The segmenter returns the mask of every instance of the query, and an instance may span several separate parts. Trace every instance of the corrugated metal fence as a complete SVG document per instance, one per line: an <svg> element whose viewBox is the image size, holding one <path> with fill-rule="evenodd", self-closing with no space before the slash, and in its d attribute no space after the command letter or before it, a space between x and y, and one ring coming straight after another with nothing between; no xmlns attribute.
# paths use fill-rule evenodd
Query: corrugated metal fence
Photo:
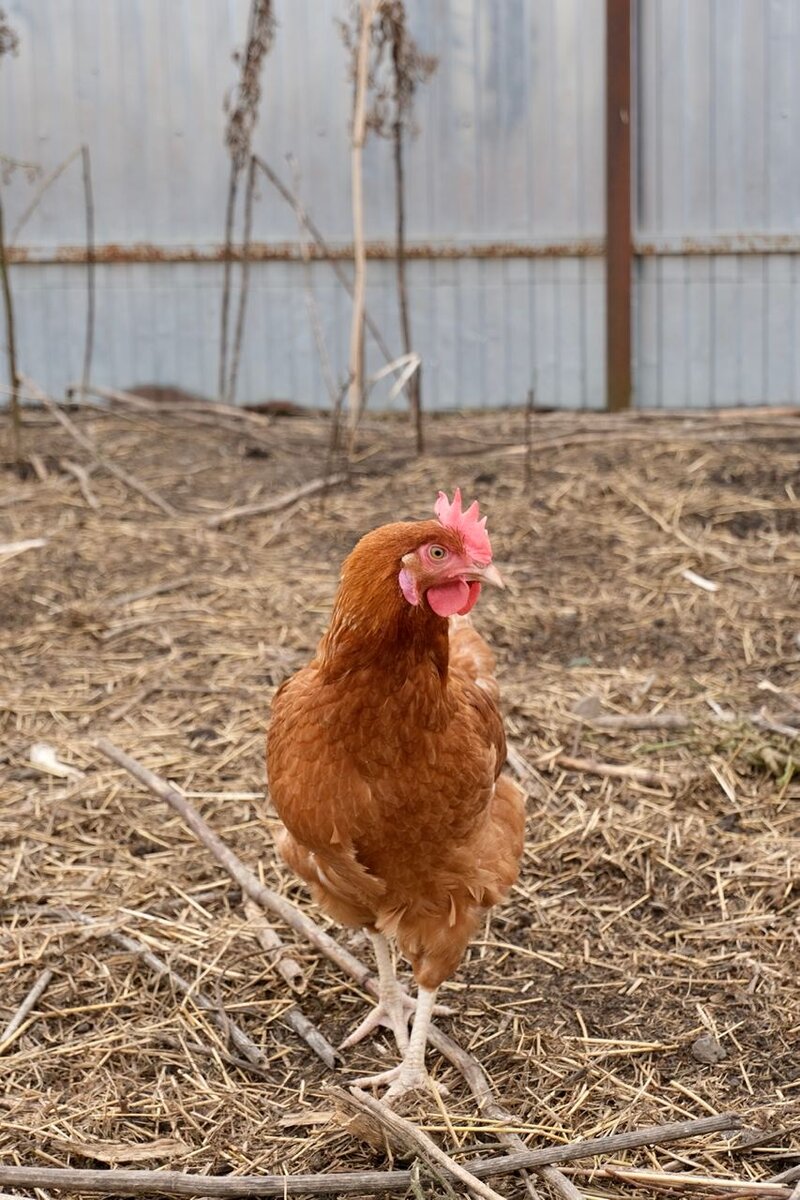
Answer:
<svg viewBox="0 0 800 1200"><path fill-rule="evenodd" d="M439 57L439 69L416 100L419 135L408 149L409 278L414 341L425 362L425 404L442 408L519 403L533 384L539 405L600 408L604 401L604 0L408 0L409 25L422 49ZM647 0L637 6L637 249L634 336L636 402L647 407L799 402L797 259L800 240L800 0ZM20 36L20 55L0 65L0 152L52 169L83 141L91 147L96 213L98 312L94 380L114 386L156 381L210 394L216 389L227 163L222 100L238 76L230 51L245 40L248 0L6 0L7 13ZM345 15L345 0L275 0L279 33L264 69L264 92L254 148L288 179L287 152L299 160L304 200L329 241L344 248L351 242L348 137L351 84L335 20ZM80 374L86 270L72 259L83 244L84 213L79 163L62 175L20 234L18 248L30 261L12 267L21 368L57 393ZM327 403L307 315L294 214L263 179L256 204L254 234L265 260L254 265L239 394L243 400L283 397L310 404ZM377 255L393 237L394 208L390 145L373 137L365 150L366 231ZM350 303L325 262L316 262L310 272L335 371L344 376ZM384 258L369 262L367 306L392 349L401 352L393 264ZM37 188L18 170L3 193L10 230ZM383 364L371 346L369 369Z"/></svg>

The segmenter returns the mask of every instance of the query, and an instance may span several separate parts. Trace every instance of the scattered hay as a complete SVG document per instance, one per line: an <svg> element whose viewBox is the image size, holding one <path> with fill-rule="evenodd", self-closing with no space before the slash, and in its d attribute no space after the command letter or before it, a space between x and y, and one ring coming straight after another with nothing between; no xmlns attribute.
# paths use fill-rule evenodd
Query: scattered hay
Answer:
<svg viewBox="0 0 800 1200"><path fill-rule="evenodd" d="M263 736L270 698L279 681L308 658L325 624L340 562L360 534L382 521L428 514L437 488L459 484L486 507L507 593L483 596L476 620L497 649L510 735L533 796L522 880L444 991L458 1013L445 1024L481 1061L529 1146L736 1108L761 1132L732 1153L727 1139L625 1155L618 1163L761 1181L797 1163L799 1121L800 784L797 780L800 641L800 421L745 413L729 420L537 415L531 488L523 489L522 413L431 420L429 456L413 461L407 426L388 420L365 425L352 483L279 512L211 528L208 517L297 488L321 473L329 430L324 419L230 418L190 405L72 413L81 431L179 513L171 518L91 461L47 414L27 413L26 438L42 468L28 481L2 470L0 544L43 538L47 543L0 560L0 685L3 697L0 815L3 885L0 936L0 1024L3 1028L45 967L54 975L1 1058L0 1153L7 1162L81 1166L130 1161L212 1173L352 1169L385 1161L337 1125L325 1084L380 1068L395 1054L387 1037L354 1048L334 1075L282 1021L294 1002L236 889L161 803L96 754L91 739L102 733L179 786L223 838L275 889L306 905L306 895L275 859L263 792ZM301 1007L335 1045L363 1014L367 996L326 961L276 925L307 980ZM431 1052L432 1073L452 1090L444 1114L432 1103L419 1123L455 1158L495 1145L505 1127L479 1116L461 1078ZM219 1004L262 1050L262 1073L236 1065L215 1020L105 936L124 930ZM678 728L594 728L592 716L679 712ZM651 783L563 769L559 757L637 767ZM30 764L31 745L44 742L83 777L55 778ZM584 1195L632 1195L629 1182L577 1174ZM60 905L94 917L99 927L51 915ZM697 1057L698 1038L713 1039L726 1056ZM61 464L81 459L86 478ZM366 954L358 936L339 939Z"/></svg>

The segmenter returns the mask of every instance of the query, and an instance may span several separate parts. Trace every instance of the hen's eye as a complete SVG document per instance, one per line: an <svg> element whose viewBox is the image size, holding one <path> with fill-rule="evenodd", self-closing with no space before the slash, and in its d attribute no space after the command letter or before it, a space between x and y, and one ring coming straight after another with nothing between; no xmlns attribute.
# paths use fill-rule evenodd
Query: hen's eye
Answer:
<svg viewBox="0 0 800 1200"><path fill-rule="evenodd" d="M442 560L446 555L447 552L442 546L434 545L429 548L430 557L435 560Z"/></svg>

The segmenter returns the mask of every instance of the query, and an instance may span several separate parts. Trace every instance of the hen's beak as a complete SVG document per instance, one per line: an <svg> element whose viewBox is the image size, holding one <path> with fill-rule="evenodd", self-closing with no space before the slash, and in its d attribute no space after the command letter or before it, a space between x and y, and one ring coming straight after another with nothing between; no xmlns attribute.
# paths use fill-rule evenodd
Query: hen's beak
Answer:
<svg viewBox="0 0 800 1200"><path fill-rule="evenodd" d="M470 572L468 578L472 579L481 583L491 584L504 589L505 584L501 575L497 568L492 563L485 566L481 566L475 565Z"/></svg>

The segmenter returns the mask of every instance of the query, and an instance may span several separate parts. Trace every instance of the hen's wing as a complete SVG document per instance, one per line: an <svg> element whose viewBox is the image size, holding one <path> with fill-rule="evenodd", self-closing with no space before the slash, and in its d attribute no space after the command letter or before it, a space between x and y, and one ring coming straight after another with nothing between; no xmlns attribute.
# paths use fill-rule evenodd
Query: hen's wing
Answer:
<svg viewBox="0 0 800 1200"><path fill-rule="evenodd" d="M284 826L276 837L277 848L289 866L309 884L316 900L330 915L344 924L358 926L373 925L386 885L357 860L353 839L369 823L374 805L369 785L358 775L341 743L325 735L326 701L315 668L307 667L282 685L274 698L267 742L267 762L271 801Z"/></svg>

